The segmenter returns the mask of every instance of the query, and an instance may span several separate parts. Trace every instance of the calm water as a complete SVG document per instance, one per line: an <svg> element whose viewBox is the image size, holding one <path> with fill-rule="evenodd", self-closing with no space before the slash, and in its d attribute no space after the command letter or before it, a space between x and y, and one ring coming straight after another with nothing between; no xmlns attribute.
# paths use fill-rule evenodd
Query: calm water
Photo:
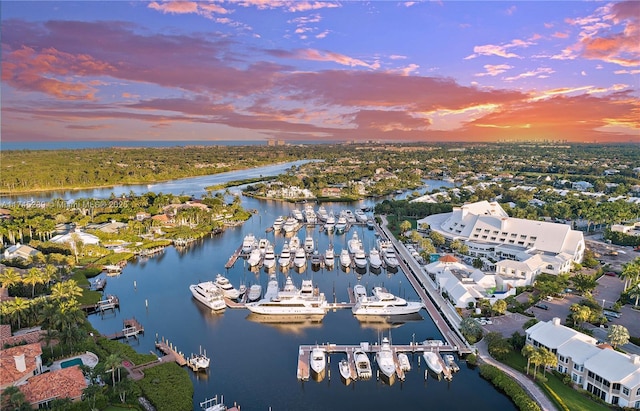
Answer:
<svg viewBox="0 0 640 411"><path fill-rule="evenodd" d="M120 276L108 278L106 292L120 296L121 308L114 313L89 316L93 326L105 335L121 330L123 319L135 317L145 326L146 334L138 340L129 342L138 352L153 352L156 335L167 338L187 355L205 349L212 360L208 373L190 374L195 387L193 409L198 411L200 402L215 395L224 395L227 405L238 402L244 410L415 410L465 410L471 407L477 410L516 410L514 404L461 362L461 370L450 383L424 378L425 363L418 364L419 356L412 358L412 368L405 381L389 386L375 380L355 382L348 386L342 384L337 367L342 354L333 354L329 365L330 375L321 382L299 382L296 377L298 345L320 343L355 344L365 341L373 343L388 335L397 345L442 336L423 309L420 319L393 326L361 323L347 310L330 311L320 324L264 324L247 319L248 311L243 309L227 309L223 314L213 314L192 298L188 286L199 281L213 279L217 273L225 273L234 285L260 283L266 288L268 273L250 273L241 258L229 271L223 266L248 233L269 238L278 254L285 240L284 236L265 232L278 215L288 215L296 205L274 201L263 201L243 197L243 206L259 211L241 227L226 230L222 235L202 240L180 252L171 246L157 256L128 263ZM347 289L359 282L369 288L380 285L410 300L419 299L401 271L393 274L383 270L380 274L344 272L336 261L336 268L314 272L310 267L301 274L291 270L286 273L278 272L279 283L283 284L286 275L290 275L298 287L303 279L312 279L331 301L348 301ZM168 192L199 195L205 186L226 181L280 173L293 164L282 165L169 182L150 186L121 186L122 193ZM313 236L320 253L332 242L337 256L356 230L367 251L375 244L374 232L362 227L353 227L350 232L340 235L328 235L316 229L302 229L298 234L302 244L307 234ZM68 199L84 197L107 198L114 189L42 194L36 198L42 202L57 197ZM353 208L374 205L372 199L348 205L325 203L325 207L337 214L344 207ZM449 183L426 180L428 191ZM12 201L28 201L31 197L12 198Z"/></svg>
<svg viewBox="0 0 640 411"><path fill-rule="evenodd" d="M420 313L423 319L389 327L381 324L362 324L347 310L330 311L320 324L263 324L247 319L248 311L241 309L228 309L222 314L212 314L190 296L188 285L202 280L213 279L216 273L225 273L235 286L259 282L265 290L269 274L249 272L241 258L227 272L223 266L247 233L268 238L279 252L284 241L284 236L264 232L278 215L288 214L294 205L245 199L245 207L258 209L259 213L241 227L228 230L219 236L203 240L182 252L170 247L161 255L129 264L118 278L109 277L106 292L119 295L122 309L114 314L90 316L91 323L104 335L121 330L122 320L134 316L145 326L146 334L137 342L130 342L139 353L153 351L155 335L170 339L184 354L197 353L202 346L212 359L210 372L197 375L189 371L195 387L194 410L199 410L199 402L216 394L224 394L227 405L237 400L244 410L329 410L391 409L412 410L468 410L471 400L476 410L516 410L513 404L463 363L452 382L424 380L424 363L418 366L418 356L412 359L413 368L407 375L406 381L389 386L375 380L354 382L349 387L342 384L337 367L342 355L333 353L330 366L331 377L319 382L299 382L296 377L298 345L319 343L354 344L364 341L373 343L390 334L392 342L407 344L414 339L442 338L439 332L424 310ZM287 272L298 286L304 278L312 279L331 301L348 301L347 288L359 282L370 288L376 285L383 285L393 292L410 300L418 299L402 272L358 275L355 271L344 272L336 261L336 269L315 271L309 268L301 274L291 270ZM302 243L307 234L312 235L321 253L331 241L338 254L356 230L368 251L375 242L374 232L362 227L355 227L344 235L328 235L315 229L303 229L297 234ZM326 204L327 209L337 211L346 205ZM286 275L278 270L278 280L283 283ZM359 202L348 207L362 206Z"/></svg>

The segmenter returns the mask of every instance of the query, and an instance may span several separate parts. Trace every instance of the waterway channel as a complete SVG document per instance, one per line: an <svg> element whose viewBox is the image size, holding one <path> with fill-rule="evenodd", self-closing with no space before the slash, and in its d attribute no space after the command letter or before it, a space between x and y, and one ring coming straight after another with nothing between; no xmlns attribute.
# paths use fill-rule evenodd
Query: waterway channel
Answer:
<svg viewBox="0 0 640 411"><path fill-rule="evenodd" d="M478 371L459 361L461 369L450 382L424 378L425 365L420 356L410 356L413 368L403 383L399 381L390 386L376 380L358 381L346 387L341 381L337 366L343 354L332 354L329 366L330 373L324 380L300 382L296 377L299 345L331 343L342 344L376 343L384 336L390 337L393 343L404 344L442 337L425 310L421 310L421 319L395 324L359 322L348 309L330 311L320 323L295 323L267 324L250 320L246 309L226 309L222 314L214 314L192 298L188 288L190 284L214 278L217 273L224 273L236 287L259 282L265 288L269 276L262 270L258 273L251 272L242 258L231 269L225 269L225 263L249 233L270 239L278 254L285 240L284 236L265 231L279 215L288 215L298 205L242 197L243 205L258 212L242 226L228 229L222 234L201 240L182 250L170 247L156 256L130 262L118 277L107 277L106 293L118 295L121 305L119 310L89 317L93 326L104 335L120 331L124 319L135 317L145 328L144 336L127 342L140 352L154 351L155 336L167 338L185 354L197 353L202 347L212 359L208 373L190 373L195 388L193 410L200 410L199 402L216 395L224 395L227 405L236 402L245 410L468 410L515 410L513 403L479 376ZM303 273L276 271L281 285L289 274L297 286L305 279L312 279L331 302L348 302L347 289L360 282L368 288L379 285L409 300L419 300L403 272L390 273L384 270L378 274L342 270L336 260L336 268L314 271L309 264ZM331 243L338 254L355 230L362 240L366 251L375 245L375 232L362 226L355 226L345 234L327 234L316 228L303 228L297 233L302 243L307 234L313 236L320 253ZM191 194L192 185L173 182L156 187L157 191ZM337 214L343 207L352 209L374 205L371 200L351 204L325 203L325 207ZM258 175L269 175L276 170L255 170L244 172L227 173L227 180L236 180ZM199 180L197 188L215 183ZM78 197L71 193L63 198L88 197L87 192ZM53 197L50 192L48 197L38 197L42 202Z"/></svg>

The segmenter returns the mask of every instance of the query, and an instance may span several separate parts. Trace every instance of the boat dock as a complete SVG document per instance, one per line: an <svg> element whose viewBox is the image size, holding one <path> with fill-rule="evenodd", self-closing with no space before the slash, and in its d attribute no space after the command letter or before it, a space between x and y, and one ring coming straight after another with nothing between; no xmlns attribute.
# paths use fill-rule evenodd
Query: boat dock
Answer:
<svg viewBox="0 0 640 411"><path fill-rule="evenodd" d="M165 354L165 359L175 361L178 365L183 366L187 365L187 361L183 354L177 350L175 346L167 340L165 341L164 336L161 341L156 341L155 344L156 349L160 351Z"/></svg>
<svg viewBox="0 0 640 411"><path fill-rule="evenodd" d="M457 352L459 348L448 345L426 345L419 343L411 343L407 345L392 345L392 349L394 356L394 361L398 378L404 381L405 373L401 368L397 356L398 352L421 354L427 351L432 351L437 353L444 352ZM368 354L374 354L380 351L382 345L376 344L361 343L360 345L340 345L327 343L320 345L328 355L336 353L345 353L350 365L351 373L353 380L357 376L354 363L353 351L360 350ZM310 378L309 360L312 349L319 346L315 344L313 345L303 345L299 346L297 376L299 380L306 381ZM451 379L451 371L441 358L443 369L448 371L448 377L445 373L445 378Z"/></svg>
<svg viewBox="0 0 640 411"><path fill-rule="evenodd" d="M103 314L105 311L110 310L114 310L119 307L119 299L117 296L113 295L108 295L106 299L104 300L99 301L96 305L96 310L101 312L99 313Z"/></svg>
<svg viewBox="0 0 640 411"><path fill-rule="evenodd" d="M234 252L225 265L225 268L228 269L232 267L240 256L242 251L242 245L240 245L235 252Z"/></svg>
<svg viewBox="0 0 640 411"><path fill-rule="evenodd" d="M134 318L129 319L125 319L123 322L123 327L122 331L117 332L113 334L105 336L107 339L116 340L125 338L127 339L131 337L138 338L138 334L144 334L144 327Z"/></svg>

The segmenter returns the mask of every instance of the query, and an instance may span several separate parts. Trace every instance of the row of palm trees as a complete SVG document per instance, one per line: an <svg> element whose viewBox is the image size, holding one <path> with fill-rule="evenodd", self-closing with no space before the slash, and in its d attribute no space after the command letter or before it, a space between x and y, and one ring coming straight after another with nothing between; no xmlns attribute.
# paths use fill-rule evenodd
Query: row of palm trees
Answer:
<svg viewBox="0 0 640 411"><path fill-rule="evenodd" d="M527 365L526 374L529 375L530 364L534 364L534 370L533 377L535 381L537 371L539 366L543 365L543 374L546 374L546 368L548 367L555 368L558 363L558 358L554 353L545 347L537 347L527 344L522 348L521 353L527 360Z"/></svg>
<svg viewBox="0 0 640 411"><path fill-rule="evenodd" d="M16 269L9 267L0 273L0 284L5 288L9 289L21 284L31 288L31 298L35 298L36 285L46 285L49 287L51 283L59 279L60 271L57 267L51 264L47 264L43 268L35 267L30 268L23 274L19 273Z"/></svg>

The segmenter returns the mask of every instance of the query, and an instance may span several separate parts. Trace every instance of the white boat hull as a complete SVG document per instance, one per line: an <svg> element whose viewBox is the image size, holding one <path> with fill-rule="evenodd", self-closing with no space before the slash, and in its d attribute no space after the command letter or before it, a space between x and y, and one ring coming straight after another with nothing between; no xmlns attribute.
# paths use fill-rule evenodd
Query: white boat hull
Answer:
<svg viewBox="0 0 640 411"><path fill-rule="evenodd" d="M190 290L194 298L201 303L210 309L218 311L226 309L226 304L223 298L206 293L202 288L198 288L198 285L207 284L207 283L198 284L190 285ZM215 287L212 282L208 282L209 286Z"/></svg>
<svg viewBox="0 0 640 411"><path fill-rule="evenodd" d="M433 373L439 376L443 372L443 368L440 362L440 359L438 353L428 351L423 353L423 356L428 367Z"/></svg>

